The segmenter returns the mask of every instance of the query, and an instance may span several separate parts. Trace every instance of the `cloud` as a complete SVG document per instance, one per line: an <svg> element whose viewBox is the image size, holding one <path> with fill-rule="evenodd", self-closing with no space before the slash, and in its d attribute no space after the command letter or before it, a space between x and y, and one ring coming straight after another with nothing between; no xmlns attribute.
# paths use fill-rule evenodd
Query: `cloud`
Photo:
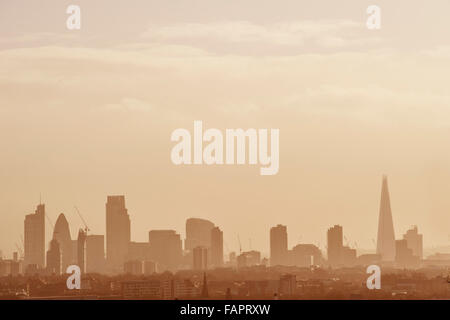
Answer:
<svg viewBox="0 0 450 320"><path fill-rule="evenodd" d="M154 108L151 105L144 101L139 99L133 98L125 97L124 96L119 103L110 103L105 105L106 110L107 109L113 110L138 111L150 111Z"/></svg>
<svg viewBox="0 0 450 320"><path fill-rule="evenodd" d="M357 120L375 122L396 120L409 124L412 120L423 125L447 124L449 99L444 70L450 70L450 59L434 57L420 53L408 54L401 52L345 52L330 54L301 54L286 56L265 56L219 55L185 45L174 45L135 43L107 49L99 48L83 48L49 47L13 49L0 52L0 89L3 93L0 102L1 107L19 111L26 105L50 106L52 100L66 101L60 108L81 110L92 109L107 111L124 109L128 114L145 112L160 115L163 109L168 119L173 116L192 118L232 118L237 115L250 114L254 117L272 119L275 113L294 119L306 114L346 117Z"/></svg>
<svg viewBox="0 0 450 320"><path fill-rule="evenodd" d="M362 24L349 20L304 20L300 21L296 21L267 24L258 24L247 21L229 21L205 23L184 23L162 26L151 26L147 31L142 34L142 38L163 42L203 40L204 41L229 42L237 44L253 44L258 43L285 46L301 46L310 43L325 47L342 47L348 45L358 45L379 43L382 39L368 35Z"/></svg>

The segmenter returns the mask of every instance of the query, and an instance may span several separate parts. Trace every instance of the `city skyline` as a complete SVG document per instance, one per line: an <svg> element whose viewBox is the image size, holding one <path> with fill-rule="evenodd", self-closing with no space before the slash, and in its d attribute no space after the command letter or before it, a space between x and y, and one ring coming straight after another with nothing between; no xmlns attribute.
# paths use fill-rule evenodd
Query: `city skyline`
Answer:
<svg viewBox="0 0 450 320"><path fill-rule="evenodd" d="M426 247L449 244L450 202L448 195L450 177L449 118L448 77L450 73L449 1L437 0L433 6L426 6L419 0L380 3L383 17L381 30L367 30L367 5L358 0L349 0L345 2L290 0L282 5L270 0L263 7L256 1L179 1L178 5L154 0L104 1L79 0L83 22L80 30L67 30L67 4L56 0L34 3L7 0L0 3L0 143L2 153L0 179L0 225L5 226L0 234L0 247L9 257L22 231L21 220L39 201L39 192L45 201L47 214L54 223L62 211L71 225L82 225L72 206L78 206L95 234L105 234L104 197L116 194L126 195L129 211L132 216L133 241L146 241L148 229L174 228L184 236L184 221L188 216L213 220L224 232L224 241L235 251L238 246L236 237L226 230L239 232L244 247L252 246L268 252L267 229L279 223L290 227L290 248L299 241L325 244L325 230L336 223L345 226L347 236L362 248L372 248L377 232L379 204L379 176L389 174L396 235L403 234L410 224L420 225ZM261 177L257 166L176 166L171 161L171 133L178 128L191 128L195 120L202 121L205 130L215 128L223 132L228 128L279 128L280 166L277 175ZM108 15L98 8L109 7ZM308 220L308 229L301 224Z"/></svg>
<svg viewBox="0 0 450 320"><path fill-rule="evenodd" d="M415 267L419 265L423 258L423 235L418 233L418 226L413 226L404 233L403 238L397 239L393 233L393 218L390 205L387 176L383 175L382 180L376 249L371 252L358 250L357 243L352 244L344 234L342 225L336 225L327 230L327 244L324 251L318 244L297 242L295 246L289 246L287 227L280 224L270 228L270 252L269 256L252 248L251 243L248 250L243 249L240 236L238 234L239 251L228 251L225 259L224 248L223 231L211 221L197 218L186 218L186 238L182 239L177 231L169 229L149 230L148 242L137 242L131 241L130 219L123 195L107 196L105 215L108 232L106 236L93 234L78 209L75 207L84 225L78 232L78 236L72 240L68 223L62 212L53 228L53 235L47 246L42 236L45 232L44 217L51 223L45 212L45 204L39 204L34 214L26 215L24 222L24 252L18 247L23 262L22 272L37 272L41 269L56 270L61 274L71 264L78 264L83 272L121 273L127 270L145 270L144 266L147 262L152 263L151 270L170 270L174 271L187 268L202 270L230 265L244 266L251 265L298 265L302 266L323 265L325 255L327 265L334 267L356 265L359 258L366 263L370 261ZM33 267L32 271L28 270L29 265Z"/></svg>
<svg viewBox="0 0 450 320"><path fill-rule="evenodd" d="M27 215L25 221L37 216L40 212L40 219L38 223L46 225L46 233L51 232L51 237L45 239L56 239L60 241L61 249L65 247L65 251L74 251L77 249L70 247L74 245L71 242L76 240L78 230L83 230L87 228L86 222L80 214L78 208L73 208L78 212L79 226L70 225L67 221L66 215L62 213L59 214L55 224L53 225L52 220L45 212L45 204L42 203L38 205L34 214ZM382 247L384 228L386 223L391 224L393 219L390 206L390 198L387 183L387 175L382 176L381 198L379 204L379 214L377 223L378 227L378 233L371 239L376 248L358 247L357 241L350 238L347 232L348 239L346 238L347 245L355 249L360 253L367 253L373 251L373 253L381 253L380 244ZM210 238L201 239L202 234L208 233L213 229L221 226L216 226L211 221L201 218L191 217L186 219L186 229L177 230L171 226L162 229L172 229L184 236L182 240L183 249L190 250L198 246L211 247ZM125 206L125 197L121 195L119 196L107 196L107 200L106 204L107 212L106 217L110 217L111 200L113 207L118 206L116 210L123 211L126 218L125 224L122 222L118 224L121 228L125 227L125 237L123 241L122 258L119 258L117 265L121 267L125 261L126 253L128 249L128 243L135 241L131 236L131 219ZM251 248L251 238L248 238L248 244L244 243L246 234L240 235L232 230L230 233L238 237L234 240L238 240L236 246L229 246L225 241L225 247L222 242L224 253L239 252L243 247L246 251L250 251L256 248L262 253L264 257L270 257L272 245L270 240L266 250L257 247ZM326 243L327 239L322 245L319 241L303 241L289 239L286 234L285 245L286 249L302 243L311 243L315 245L325 253L329 247ZM104 249L106 257L108 255L107 233L102 235L97 231L93 236L100 236L105 237ZM392 241L389 257L384 260L393 261L395 254L395 243ZM417 229L417 225L411 223L398 233L401 234L411 231L410 226ZM62 266L67 266L68 264L63 254L62 262ZM286 232L286 226L278 224L278 227L271 227L271 229L284 228ZM17 240L15 249L11 249L11 254L17 251L17 245L19 242ZM7 250L0 248L2 253L6 256ZM25 250L26 237L21 249ZM21 238L25 235L23 232L17 239ZM49 240L45 244L46 249L49 245ZM393 234L387 236L396 239ZM72 233L74 239L69 241ZM277 258L277 261L282 261L282 258ZM420 257L423 253L422 246ZM342 227L339 224L334 227ZM113 251L112 254L119 254ZM272 229L270 233L272 239ZM228 239L233 237L228 235ZM33 261L38 258L32 258ZM392 224L389 228L393 228ZM319 239L324 237L322 235ZM243 241L240 240L241 236ZM290 240L288 245L288 239ZM220 229L218 230L223 233Z"/></svg>

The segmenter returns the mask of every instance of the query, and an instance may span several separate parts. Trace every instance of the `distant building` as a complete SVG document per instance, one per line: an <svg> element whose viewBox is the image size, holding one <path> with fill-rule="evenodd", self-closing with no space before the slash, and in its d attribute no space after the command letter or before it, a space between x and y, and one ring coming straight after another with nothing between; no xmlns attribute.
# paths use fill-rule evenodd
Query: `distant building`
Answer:
<svg viewBox="0 0 450 320"><path fill-rule="evenodd" d="M202 246L207 247L211 247L211 230L216 226L212 222L204 219L194 218L190 218L186 220L186 231L185 250L192 251L195 247Z"/></svg>
<svg viewBox="0 0 450 320"><path fill-rule="evenodd" d="M261 253L258 251L253 250L253 251L244 252L240 254L237 258L237 266L238 268L249 267L253 266L260 265L261 261Z"/></svg>
<svg viewBox="0 0 450 320"><path fill-rule="evenodd" d="M285 265L286 263L288 251L288 241L287 230L286 226L280 225L280 224L270 229L270 265L272 266L281 265Z"/></svg>
<svg viewBox="0 0 450 320"><path fill-rule="evenodd" d="M193 269L196 270L207 270L208 268L208 248L200 246L193 248Z"/></svg>
<svg viewBox="0 0 450 320"><path fill-rule="evenodd" d="M86 240L86 273L104 273L106 265L104 243L104 235L87 235Z"/></svg>
<svg viewBox="0 0 450 320"><path fill-rule="evenodd" d="M122 295L124 299L171 299L180 298L182 299L197 298L200 293L199 288L195 286L189 279L168 279L166 280L143 280L125 281L121 283Z"/></svg>
<svg viewBox="0 0 450 320"><path fill-rule="evenodd" d="M35 265L36 269L41 269L45 267L45 204L39 204L36 209L34 214L26 215L24 223L24 266L26 269L28 265Z"/></svg>
<svg viewBox="0 0 450 320"><path fill-rule="evenodd" d="M309 267L315 265L322 265L323 261L322 253L318 247L312 244L299 244L292 249L290 253L290 264L295 266L302 267Z"/></svg>
<svg viewBox="0 0 450 320"><path fill-rule="evenodd" d="M197 298L200 293L199 287L198 289L189 279L182 279L178 280L179 279L170 280L171 288L172 290L170 299L180 298L182 299L193 298Z"/></svg>
<svg viewBox="0 0 450 320"><path fill-rule="evenodd" d="M401 239L403 240L396 240L396 251L395 262L398 267L400 267L404 268L417 266L418 262L419 262L419 258L414 256L413 254L413 250L409 248L408 249L408 244L406 239Z"/></svg>
<svg viewBox="0 0 450 320"><path fill-rule="evenodd" d="M151 247L149 242L130 242L129 245L127 257L128 260L138 260L143 261L150 260L151 258Z"/></svg>
<svg viewBox="0 0 450 320"><path fill-rule="evenodd" d="M422 262L425 267L430 266L434 267L439 266L450 267L450 254L448 253L436 253L434 254L429 256L424 260Z"/></svg>
<svg viewBox="0 0 450 320"><path fill-rule="evenodd" d="M51 240L49 245L49 249L47 252L47 265L46 267L48 275L49 274L61 275L62 271L61 266L62 268L61 260L62 254L61 256L60 246L59 242L55 239Z"/></svg>
<svg viewBox="0 0 450 320"><path fill-rule="evenodd" d="M112 272L119 273L123 270L123 266L127 256L130 239L130 219L125 204L125 197L122 195L118 196L108 196L106 206L106 255L108 267Z"/></svg>
<svg viewBox="0 0 450 320"><path fill-rule="evenodd" d="M83 229L79 229L79 231L77 241L77 264L79 267L82 273L86 273L86 260L87 262L86 255L86 241L87 233Z"/></svg>
<svg viewBox="0 0 450 320"><path fill-rule="evenodd" d="M137 260L133 260L125 262L124 267L124 273L128 274L137 275L141 275L144 273L143 270L143 261Z"/></svg>
<svg viewBox="0 0 450 320"><path fill-rule="evenodd" d="M15 259L10 260L6 259L7 260L0 259L0 277L5 276L16 276L23 273L22 266L22 261ZM34 265L30 265L28 266L32 266Z"/></svg>
<svg viewBox="0 0 450 320"><path fill-rule="evenodd" d="M211 231L211 265L215 267L221 267L223 264L223 233L220 229L219 227L214 227Z"/></svg>
<svg viewBox="0 0 450 320"><path fill-rule="evenodd" d="M162 288L160 280L136 280L134 281L126 281L122 282L122 295L124 299L134 299L138 298L155 299L162 299Z"/></svg>
<svg viewBox="0 0 450 320"><path fill-rule="evenodd" d="M377 254L364 254L357 257L357 264L359 265L366 266L374 264L378 264L381 260L381 255Z"/></svg>
<svg viewBox="0 0 450 320"><path fill-rule="evenodd" d="M418 229L417 226L413 226L413 228L409 230L403 236L403 240L404 238L407 242L407 246L412 250L413 255L421 259L423 258L423 235L418 233Z"/></svg>
<svg viewBox="0 0 450 320"><path fill-rule="evenodd" d="M151 253L151 260L157 263L159 272L162 272L166 270L175 271L179 268L182 258L182 242L179 234L178 234L173 230L151 230L149 233L149 241Z"/></svg>
<svg viewBox="0 0 450 320"><path fill-rule="evenodd" d="M297 285L296 276L291 274L286 274L288 275L283 275L280 277L279 290L280 295L285 295L290 296L295 294L296 293Z"/></svg>
<svg viewBox="0 0 450 320"><path fill-rule="evenodd" d="M342 264L345 266L352 266L356 265L357 261L357 253L356 249L349 248L348 246L344 246L343 248L342 246L341 256Z"/></svg>
<svg viewBox="0 0 450 320"><path fill-rule="evenodd" d="M327 236L327 247L328 263L332 266L340 266L343 262L342 258L343 242L343 230L342 226L336 225L333 227L328 229Z"/></svg>
<svg viewBox="0 0 450 320"><path fill-rule="evenodd" d="M376 253L381 255L382 260L387 262L395 260L396 252L396 248L394 228L390 202L390 198L389 194L387 177L383 175L382 185L380 205L378 226L377 251Z"/></svg>
<svg viewBox="0 0 450 320"><path fill-rule="evenodd" d="M58 217L53 231L53 239L58 241L61 253L61 267L64 274L67 268L67 267L71 265L75 262L74 258L72 240L71 238L69 225L65 216L62 212Z"/></svg>

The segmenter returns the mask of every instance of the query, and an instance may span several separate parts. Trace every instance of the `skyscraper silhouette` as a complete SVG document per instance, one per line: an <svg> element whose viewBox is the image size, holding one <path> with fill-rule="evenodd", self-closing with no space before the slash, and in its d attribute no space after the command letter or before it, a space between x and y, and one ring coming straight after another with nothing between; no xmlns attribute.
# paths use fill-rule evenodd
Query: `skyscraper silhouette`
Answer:
<svg viewBox="0 0 450 320"><path fill-rule="evenodd" d="M118 196L108 196L106 206L106 250L108 266L112 272L122 272L124 263L128 252L128 248L130 240L130 219L125 204L125 197L122 195Z"/></svg>
<svg viewBox="0 0 450 320"><path fill-rule="evenodd" d="M196 270L207 270L208 268L208 248L199 246L193 249L193 269Z"/></svg>
<svg viewBox="0 0 450 320"><path fill-rule="evenodd" d="M104 235L87 235L86 240L86 255L85 253L86 261L86 273L100 273L104 272L105 264Z"/></svg>
<svg viewBox="0 0 450 320"><path fill-rule="evenodd" d="M26 215L24 223L24 263L25 267L32 264L44 269L45 263L45 204L39 204L36 209L34 214Z"/></svg>
<svg viewBox="0 0 450 320"><path fill-rule="evenodd" d="M152 258L158 265L158 271L164 271L168 270L173 271L177 270L181 262L182 256L182 241L180 235L174 230L150 230L149 233L149 237L150 249Z"/></svg>
<svg viewBox="0 0 450 320"><path fill-rule="evenodd" d="M343 230L342 226L336 225L333 227L328 229L327 234L327 249L328 261L331 266L337 266L343 263L342 255L343 251Z"/></svg>
<svg viewBox="0 0 450 320"><path fill-rule="evenodd" d="M79 231L77 241L77 264L80 268L81 272L84 273L86 272L86 243L87 231L82 230L84 229L79 229Z"/></svg>
<svg viewBox="0 0 450 320"><path fill-rule="evenodd" d="M61 268L61 255L60 246L59 242L55 239L52 239L49 244L49 249L47 252L47 272L50 274L60 275L62 271Z"/></svg>
<svg viewBox="0 0 450 320"><path fill-rule="evenodd" d="M54 227L53 236L53 240L58 241L61 254L61 263L62 269L65 273L65 271L69 265L73 264L74 261L73 246L70 233L69 225L64 214L62 212L58 217Z"/></svg>
<svg viewBox="0 0 450 320"><path fill-rule="evenodd" d="M396 247L394 230L393 221L390 203L390 198L389 194L387 177L383 175L382 183L381 198L380 202L379 219L378 227L377 248L377 254L380 254L382 261L394 261L396 253Z"/></svg>
<svg viewBox="0 0 450 320"><path fill-rule="evenodd" d="M286 263L288 251L288 247L287 230L286 226L280 225L275 226L270 229L270 266L283 265Z"/></svg>
<svg viewBox="0 0 450 320"><path fill-rule="evenodd" d="M192 251L195 247L199 246L210 247L211 245L211 231L215 225L211 221L203 219L197 218L190 218L186 220L186 231L185 250Z"/></svg>
<svg viewBox="0 0 450 320"><path fill-rule="evenodd" d="M414 256L418 257L420 259L424 258L423 257L423 235L418 233L418 227L414 225L411 229L406 232L403 236L404 239L407 240L407 245L412 251Z"/></svg>
<svg viewBox="0 0 450 320"><path fill-rule="evenodd" d="M216 227L211 230L211 264L215 267L221 267L223 264L223 233L220 229L219 227Z"/></svg>

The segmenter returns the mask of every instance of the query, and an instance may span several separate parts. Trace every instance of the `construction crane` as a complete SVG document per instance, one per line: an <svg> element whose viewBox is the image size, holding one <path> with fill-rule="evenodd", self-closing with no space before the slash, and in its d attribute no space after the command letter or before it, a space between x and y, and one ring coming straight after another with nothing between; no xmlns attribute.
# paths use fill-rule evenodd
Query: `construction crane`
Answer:
<svg viewBox="0 0 450 320"><path fill-rule="evenodd" d="M53 223L47 214L45 214L45 218L46 217L48 222L51 226L54 231L54 227L55 228Z"/></svg>
<svg viewBox="0 0 450 320"><path fill-rule="evenodd" d="M87 236L87 232L90 231L90 230L87 224L81 214L79 210L75 205L74 207L75 209L83 223L85 227L84 232L85 230L86 234Z"/></svg>
<svg viewBox="0 0 450 320"><path fill-rule="evenodd" d="M224 241L224 244L226 248L227 253L231 252L230 251L226 241Z"/></svg>
<svg viewBox="0 0 450 320"><path fill-rule="evenodd" d="M21 261L22 259L23 261L24 255L22 247L20 247L16 242L15 245L19 253Z"/></svg>

